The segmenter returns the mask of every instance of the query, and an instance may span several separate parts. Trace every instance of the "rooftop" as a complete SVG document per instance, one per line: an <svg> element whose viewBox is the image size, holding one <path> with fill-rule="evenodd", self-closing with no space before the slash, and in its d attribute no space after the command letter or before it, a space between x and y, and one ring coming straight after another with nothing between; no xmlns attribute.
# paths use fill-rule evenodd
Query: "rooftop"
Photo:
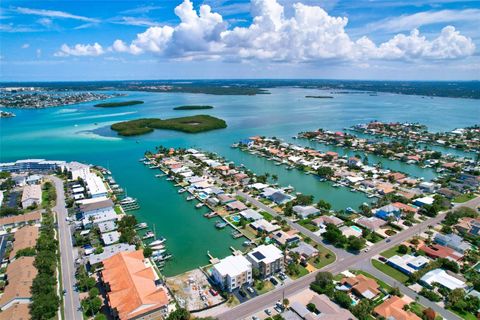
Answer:
<svg viewBox="0 0 480 320"><path fill-rule="evenodd" d="M283 256L282 251L272 244L268 244L270 245L263 245L259 246L250 252L248 253L248 257L257 262L257 263L262 262L266 264L272 263L273 262L279 259L283 259Z"/></svg>
<svg viewBox="0 0 480 320"><path fill-rule="evenodd" d="M245 272L251 271L252 266L250 262L243 256L239 255L240 256L229 256L221 260L221 261L214 265L214 267L222 277L226 276L235 277Z"/></svg>

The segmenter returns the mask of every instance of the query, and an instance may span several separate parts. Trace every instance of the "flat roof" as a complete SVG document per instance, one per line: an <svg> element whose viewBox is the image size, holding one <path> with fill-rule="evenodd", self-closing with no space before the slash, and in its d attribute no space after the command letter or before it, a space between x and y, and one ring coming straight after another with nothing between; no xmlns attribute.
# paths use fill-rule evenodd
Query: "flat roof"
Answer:
<svg viewBox="0 0 480 320"><path fill-rule="evenodd" d="M229 256L223 259L218 263L213 266L217 271L217 272L223 276L227 276L234 277L241 274L245 272L251 271L252 266L250 262L243 256L239 255L240 256Z"/></svg>

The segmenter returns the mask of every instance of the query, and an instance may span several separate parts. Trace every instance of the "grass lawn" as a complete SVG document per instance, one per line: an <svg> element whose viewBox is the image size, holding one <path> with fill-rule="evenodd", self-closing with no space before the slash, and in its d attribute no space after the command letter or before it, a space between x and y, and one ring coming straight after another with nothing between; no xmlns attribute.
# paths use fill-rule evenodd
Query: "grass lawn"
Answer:
<svg viewBox="0 0 480 320"><path fill-rule="evenodd" d="M263 211L261 212L260 212L262 216L263 216L265 220L270 221L272 221L274 218L270 213Z"/></svg>
<svg viewBox="0 0 480 320"><path fill-rule="evenodd" d="M390 249L383 252L380 254L386 258L389 258L396 255L404 255L398 252L398 250L399 246L397 246L390 248ZM407 253L409 254L411 250L408 247L408 251Z"/></svg>
<svg viewBox="0 0 480 320"><path fill-rule="evenodd" d="M317 258L311 258L309 261L315 268L320 269L327 265L332 264L335 260L335 254L328 249L317 243L316 247L319 252L318 258L320 258L316 262ZM328 258L326 257L328 254Z"/></svg>
<svg viewBox="0 0 480 320"><path fill-rule="evenodd" d="M315 232L319 230L319 228L312 223L311 220L307 220L309 219L305 220L301 220L298 222L299 224L307 229L312 232Z"/></svg>
<svg viewBox="0 0 480 320"><path fill-rule="evenodd" d="M300 265L298 265L299 271L300 271L298 275L294 274L292 275L287 273L290 277L291 279L295 280L304 276L308 274L309 273L307 269L304 267Z"/></svg>
<svg viewBox="0 0 480 320"><path fill-rule="evenodd" d="M457 311L452 309L447 309L449 310L456 314L462 318L468 320L477 320L477 317L474 315L470 313L461 313Z"/></svg>
<svg viewBox="0 0 480 320"><path fill-rule="evenodd" d="M114 210L116 213L117 214L123 214L122 210L119 205L115 205L117 206L114 206Z"/></svg>
<svg viewBox="0 0 480 320"><path fill-rule="evenodd" d="M240 304L240 301L235 297L236 296L232 294L226 303L228 307L232 307L236 306Z"/></svg>
<svg viewBox="0 0 480 320"><path fill-rule="evenodd" d="M387 265L379 261L374 259L372 262L373 266L377 269L388 275L398 281L402 283L406 283L406 282L409 278L408 276L394 268Z"/></svg>
<svg viewBox="0 0 480 320"><path fill-rule="evenodd" d="M476 197L475 196L475 195L471 193L469 194L462 194L458 196L456 196L453 200L453 202L458 203L462 203L470 200Z"/></svg>
<svg viewBox="0 0 480 320"><path fill-rule="evenodd" d="M423 314L423 312L426 308L422 305L416 302L412 302L409 306L410 311L411 311L421 318L422 318ZM435 320L442 320L443 318L439 315L437 313Z"/></svg>
<svg viewBox="0 0 480 320"><path fill-rule="evenodd" d="M361 274L367 277L375 280L380 286L381 287L386 290L389 291L393 288L392 287L384 282L378 279L372 275L364 271L360 270L356 270L355 273L356 274Z"/></svg>
<svg viewBox="0 0 480 320"><path fill-rule="evenodd" d="M266 280L263 281L257 280L255 282L255 288L258 294L260 295L270 291L274 288L273 284L270 281ZM261 285L262 281L263 283L263 288Z"/></svg>

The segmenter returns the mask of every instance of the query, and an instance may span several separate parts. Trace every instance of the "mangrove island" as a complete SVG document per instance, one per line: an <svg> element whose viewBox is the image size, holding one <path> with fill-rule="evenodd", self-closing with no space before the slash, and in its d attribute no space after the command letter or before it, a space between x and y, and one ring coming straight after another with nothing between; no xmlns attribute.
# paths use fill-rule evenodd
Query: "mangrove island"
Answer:
<svg viewBox="0 0 480 320"><path fill-rule="evenodd" d="M112 102L103 103L95 104L94 107L106 108L119 107L130 106L145 103L142 101L136 100L132 100L130 101Z"/></svg>
<svg viewBox="0 0 480 320"><path fill-rule="evenodd" d="M111 126L112 130L117 131L118 135L127 136L141 135L152 132L156 129L164 129L180 131L188 133L196 133L225 128L228 126L225 121L221 119L207 115L197 115L195 116L181 117L162 120L157 118L146 118L127 121L116 123Z"/></svg>
<svg viewBox="0 0 480 320"><path fill-rule="evenodd" d="M213 106L207 105L182 105L184 106L179 106L172 109L175 110L198 110L209 109L213 109Z"/></svg>

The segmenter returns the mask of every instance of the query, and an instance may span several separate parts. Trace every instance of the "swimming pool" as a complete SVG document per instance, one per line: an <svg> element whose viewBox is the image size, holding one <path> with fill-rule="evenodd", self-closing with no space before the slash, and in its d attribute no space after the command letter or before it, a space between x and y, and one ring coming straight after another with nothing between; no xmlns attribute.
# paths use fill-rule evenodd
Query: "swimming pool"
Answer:
<svg viewBox="0 0 480 320"><path fill-rule="evenodd" d="M233 222L237 222L236 223L240 222L240 217L239 216L235 216L231 218Z"/></svg>
<svg viewBox="0 0 480 320"><path fill-rule="evenodd" d="M356 226L351 226L350 228L354 230L354 231L361 232L362 232L362 229Z"/></svg>
<svg viewBox="0 0 480 320"><path fill-rule="evenodd" d="M204 200L209 197L208 196L206 193L202 192L200 193L198 194L200 195L198 195L200 199Z"/></svg>

